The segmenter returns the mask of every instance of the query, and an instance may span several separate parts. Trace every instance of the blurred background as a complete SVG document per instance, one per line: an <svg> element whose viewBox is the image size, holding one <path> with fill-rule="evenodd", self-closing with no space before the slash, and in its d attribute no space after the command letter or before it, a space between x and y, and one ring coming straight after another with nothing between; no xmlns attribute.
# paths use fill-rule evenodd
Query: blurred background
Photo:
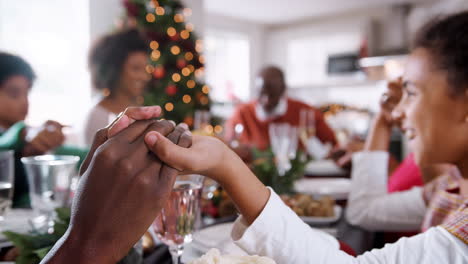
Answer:
<svg viewBox="0 0 468 264"><path fill-rule="evenodd" d="M393 78L401 73L401 67L410 44L410 35L434 14L457 11L467 5L465 0L355 0L341 1L337 0L321 1L299 0L285 2L265 0L248 1L202 0L187 0L182 3L193 11L188 19L193 24L198 37L204 40L203 51L206 71L204 78L210 89L210 97L213 102L212 112L224 118L230 117L236 104L247 101L255 95L255 76L264 65L275 64L285 71L290 96L317 106L329 104L339 104L376 111L383 86L380 81ZM16 1L0 0L0 49L20 55L32 64L39 77L30 94L30 110L26 121L31 124L40 124L49 118L71 126L77 131L81 129L86 110L93 105L93 92L87 67L88 50L93 41L116 28L125 11L121 0L82 1L36 0L20 0ZM72 137L71 141L79 141L78 137Z"/></svg>

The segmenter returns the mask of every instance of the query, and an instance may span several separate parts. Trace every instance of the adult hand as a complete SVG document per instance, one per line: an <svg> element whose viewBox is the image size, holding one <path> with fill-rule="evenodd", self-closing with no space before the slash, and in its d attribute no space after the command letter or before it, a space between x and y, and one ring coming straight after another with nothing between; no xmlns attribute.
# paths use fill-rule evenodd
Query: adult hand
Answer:
<svg viewBox="0 0 468 264"><path fill-rule="evenodd" d="M96 149L100 146L110 138L114 136L126 128L137 120L148 120L156 118L160 116L162 111L160 106L149 106L147 107L129 107L123 112L108 126L97 131L94 137L92 145L89 152L87 156L83 162L80 169L80 175L83 175L86 170L87 169Z"/></svg>
<svg viewBox="0 0 468 264"><path fill-rule="evenodd" d="M38 155L43 154L60 146L65 141L65 137L62 131L62 128L65 127L56 121L48 120L40 127L36 129L28 129L26 133L26 144L23 150L23 155L25 156Z"/></svg>
<svg viewBox="0 0 468 264"><path fill-rule="evenodd" d="M134 122L127 128L121 131L96 148L81 179L73 205L70 225L65 236L60 240L46 258L43 263L61 263L65 260L74 263L116 263L126 255L130 249L141 237L166 203L171 191L178 172L172 168L165 169L155 155L149 152L144 140L144 135L150 131L156 131L163 136L171 135L172 139L183 147L188 147L190 142L186 140L179 140L185 132L185 126L179 126L174 130L174 122L147 120Z"/></svg>

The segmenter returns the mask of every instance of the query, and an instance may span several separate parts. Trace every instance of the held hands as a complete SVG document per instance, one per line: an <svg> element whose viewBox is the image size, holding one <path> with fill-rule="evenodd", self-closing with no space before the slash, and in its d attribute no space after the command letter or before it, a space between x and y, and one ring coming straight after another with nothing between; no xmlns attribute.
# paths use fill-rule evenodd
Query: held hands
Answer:
<svg viewBox="0 0 468 264"><path fill-rule="evenodd" d="M224 170L223 165L229 162L227 160L235 157L240 160L240 158L231 151L227 145L217 138L207 136L191 135L190 131L185 131L180 138L192 137L192 146L189 148L184 148L175 144L170 140L160 133L151 131L145 137L145 141L150 149L161 161L178 170L183 174L188 174L192 173L205 175L221 183L224 181L218 174Z"/></svg>
<svg viewBox="0 0 468 264"><path fill-rule="evenodd" d="M191 143L191 137L185 134L186 126L182 125L175 127L174 123L169 121L156 121L151 119L160 115L161 111L159 107L139 108L128 108L114 123L107 128L101 130L96 134L92 148L81 168L82 175L72 209L72 216L69 229L44 260L44 263L62 263L66 260L75 263L115 263L125 256L129 250L141 237L165 204L172 189L178 171L161 163L153 153L149 152L143 137L150 131L156 131L182 147L189 147Z"/></svg>

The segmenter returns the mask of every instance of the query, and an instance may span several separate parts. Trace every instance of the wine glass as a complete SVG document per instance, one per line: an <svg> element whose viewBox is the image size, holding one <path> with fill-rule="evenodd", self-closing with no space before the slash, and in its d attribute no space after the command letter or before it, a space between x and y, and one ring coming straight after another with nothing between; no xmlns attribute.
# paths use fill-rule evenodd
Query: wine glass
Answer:
<svg viewBox="0 0 468 264"><path fill-rule="evenodd" d="M299 136L301 142L304 147L307 147L308 143L308 141L310 138L315 136L316 132L316 130L315 111L311 109L302 109L300 112Z"/></svg>
<svg viewBox="0 0 468 264"><path fill-rule="evenodd" d="M23 157L21 160L27 172L29 185L29 192L31 200L31 204L34 211L40 215L33 220L40 228L46 227L49 233L53 231L53 227L54 209L58 207L67 207L70 203L70 188L73 177L77 174L76 170L77 164L80 158L77 156L55 155L40 155L42 156Z"/></svg>
<svg viewBox="0 0 468 264"><path fill-rule="evenodd" d="M13 190L14 176L14 150L4 151L0 152L0 222L4 221L4 216L8 209L11 207Z"/></svg>
<svg viewBox="0 0 468 264"><path fill-rule="evenodd" d="M276 159L276 163L279 176L284 176L292 167L291 163L291 159L294 159L296 157L297 145L297 128L290 125L286 123L274 123L269 125L269 132L271 147Z"/></svg>
<svg viewBox="0 0 468 264"><path fill-rule="evenodd" d="M203 184L203 176L197 175L186 175L182 176L178 176L173 189L165 207L162 210L160 214L155 220L152 225L157 237L164 243L169 246L169 250L174 264L180 264L182 255L184 250L184 245L192 242L192 234L196 227L196 223L200 216L200 201Z"/></svg>

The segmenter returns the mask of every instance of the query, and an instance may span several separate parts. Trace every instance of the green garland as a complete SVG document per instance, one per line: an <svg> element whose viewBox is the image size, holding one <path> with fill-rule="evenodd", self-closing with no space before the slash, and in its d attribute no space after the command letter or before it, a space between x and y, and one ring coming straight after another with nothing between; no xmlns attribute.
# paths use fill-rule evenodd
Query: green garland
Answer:
<svg viewBox="0 0 468 264"><path fill-rule="evenodd" d="M310 160L302 151L298 151L295 159L291 160L291 169L286 172L284 176L279 176L278 171L276 167L274 155L271 149L264 151L253 149L254 161L251 165L251 168L255 175L267 186L269 186L279 194L287 194L294 193L294 182L303 176L306 165Z"/></svg>
<svg viewBox="0 0 468 264"><path fill-rule="evenodd" d="M10 231L2 232L14 246L18 248L20 253L15 262L17 264L38 264L44 258L54 245L65 233L69 225L71 212L69 208L56 208L57 217L54 221L54 231L50 234L46 232L32 231L27 234L22 234ZM132 248L127 256L118 263L120 264L138 264L142 263L142 257Z"/></svg>

